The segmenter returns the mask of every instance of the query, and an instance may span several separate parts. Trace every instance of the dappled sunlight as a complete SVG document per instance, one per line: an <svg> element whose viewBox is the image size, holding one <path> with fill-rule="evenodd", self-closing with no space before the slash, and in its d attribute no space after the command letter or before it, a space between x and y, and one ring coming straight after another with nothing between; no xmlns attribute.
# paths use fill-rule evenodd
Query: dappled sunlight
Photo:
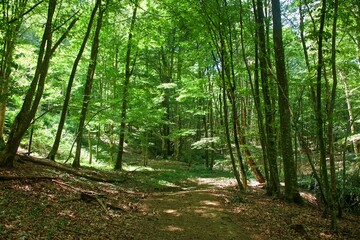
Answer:
<svg viewBox="0 0 360 240"><path fill-rule="evenodd" d="M247 184L249 187L256 188L262 188L264 185L264 183L259 183L259 182L254 180L250 180L250 182L249 180Z"/></svg>
<svg viewBox="0 0 360 240"><path fill-rule="evenodd" d="M184 231L184 229L182 228L170 225L165 228L166 231L175 232L180 231Z"/></svg>
<svg viewBox="0 0 360 240"><path fill-rule="evenodd" d="M306 192L300 192L301 197L305 200L313 205L317 205L318 203L316 198L313 194Z"/></svg>
<svg viewBox="0 0 360 240"><path fill-rule="evenodd" d="M197 214L201 217L206 218L217 218L219 214L218 213L209 211L209 209L205 208L198 208L200 209L196 209L192 211Z"/></svg>
<svg viewBox="0 0 360 240"><path fill-rule="evenodd" d="M26 192L34 191L33 190L33 188L31 186L27 185L22 185L24 186L18 185L14 185L14 190L20 190Z"/></svg>
<svg viewBox="0 0 360 240"><path fill-rule="evenodd" d="M174 183L163 180L159 180L158 183L160 185L168 187L180 187L175 184Z"/></svg>
<svg viewBox="0 0 360 240"><path fill-rule="evenodd" d="M210 206L220 206L221 205L219 201L214 201L204 200L206 201L202 201L199 203L205 205Z"/></svg>
<svg viewBox="0 0 360 240"><path fill-rule="evenodd" d="M218 178L202 178L198 177L200 178L188 178L189 181L195 183L199 185L207 185L216 187L220 188L224 188L234 186L236 185L236 181L232 178L222 178L224 177Z"/></svg>
<svg viewBox="0 0 360 240"><path fill-rule="evenodd" d="M171 209L167 209L162 212L173 215L179 217L177 216L181 216L181 212L180 214L178 210Z"/></svg>

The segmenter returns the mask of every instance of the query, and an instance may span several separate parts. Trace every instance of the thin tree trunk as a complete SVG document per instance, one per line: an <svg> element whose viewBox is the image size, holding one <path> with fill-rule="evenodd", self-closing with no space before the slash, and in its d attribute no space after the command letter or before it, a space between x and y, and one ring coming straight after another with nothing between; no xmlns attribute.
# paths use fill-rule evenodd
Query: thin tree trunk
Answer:
<svg viewBox="0 0 360 240"><path fill-rule="evenodd" d="M263 116L261 102L260 100L259 73L259 29L262 25L257 13L257 6L254 0L252 0L253 9L254 15L254 19L256 23L255 39L254 40L255 44L254 48L255 58L254 60L255 64L254 77L254 81L252 81L251 75L249 66L247 69L250 76L249 79L256 110L257 114L257 122L259 131L259 135L262 152L264 169L266 182L268 183L270 180L268 163L267 148L265 136L265 129L263 120ZM246 57L244 59L247 66L248 66ZM244 46L241 47L244 48Z"/></svg>
<svg viewBox="0 0 360 240"><path fill-rule="evenodd" d="M322 199L324 200L325 204L327 204L327 199L325 198L325 194L323 184L317 170L316 170L314 162L311 156L311 151L307 144L302 132L298 127L298 123L296 119L293 120L297 133L298 131L298 136L300 143L301 148L304 150L307 156L310 167L311 165L313 175L318 184L320 192L321 192ZM299 6L300 28L300 34L304 57L305 62L308 74L311 74L311 70L308 53L304 31L304 12L302 6L302 2L300 2ZM313 84L310 84L310 94L313 105L313 108L315 112L316 110L316 95L315 90Z"/></svg>
<svg viewBox="0 0 360 240"><path fill-rule="evenodd" d="M336 46L337 35L336 33L337 29L338 7L338 0L334 0L334 13L332 31L332 51L331 57L332 75L333 83L331 91L330 102L328 106L328 136L330 167L331 191L332 196L331 209L332 221L331 225L333 230L337 232L338 229L336 215L336 209L335 205L337 202L339 213L341 210L338 195L336 179L335 164L334 134L333 132L334 122L334 113L336 96L337 84L338 80L337 79L336 54Z"/></svg>
<svg viewBox="0 0 360 240"><path fill-rule="evenodd" d="M63 129L64 127L65 122L71 95L72 86L74 81L78 66L89 38L93 23L98 8L99 8L101 1L97 0L93 10L92 11L90 18L85 35L78 53L73 65L70 75L67 87L64 101L59 123L55 137L55 139L52 147L47 157L49 159L55 161L55 158L59 147Z"/></svg>
<svg viewBox="0 0 360 240"><path fill-rule="evenodd" d="M226 95L226 86L224 73L222 73L222 84L223 112L224 124L226 141L229 154L232 165L234 175L238 184L240 190L244 190L243 184L240 179L240 175L238 171L233 153L230 136L230 132L228 124L229 123L228 110Z"/></svg>
<svg viewBox="0 0 360 240"><path fill-rule="evenodd" d="M223 33L220 33L220 39L222 47L222 51L224 55L224 68L227 78L228 78L229 88L230 89L228 95L231 104L232 116L233 129L234 137L234 141L237 159L239 164L241 174L242 182L244 190L248 189L247 188L247 178L244 164L240 144L239 139L242 135L239 128L240 124L239 123L238 112L236 104L236 95L235 93L237 84L235 80L236 78L235 74L234 59L233 55L234 51L233 47L232 30L231 23L229 17L228 11L225 11L228 28L228 37L227 41L228 51L227 51L223 37ZM228 7L226 0L224 0L224 6ZM219 33L221 30L219 28Z"/></svg>
<svg viewBox="0 0 360 240"><path fill-rule="evenodd" d="M74 168L80 168L80 161L82 142L82 136L88 108L91 97L92 88L94 77L97 62L99 43L99 38L102 25L102 21L105 8L102 9L101 5L99 5L100 10L99 11L94 37L91 49L90 62L88 67L87 76L85 84L84 93L81 112L79 120L79 125L77 133L78 133L76 141L76 150L74 160L72 164Z"/></svg>
<svg viewBox="0 0 360 240"><path fill-rule="evenodd" d="M247 161L247 162L256 178L260 183L264 183L266 180L265 178L256 164L255 161L252 156L250 150L246 147L247 143L245 135L245 131L247 127L246 114L245 100L242 98L241 102L242 104L242 112L241 116L242 116L241 124L243 129L243 133L240 136L239 143L245 147L242 148L244 148L243 152ZM239 1L240 7L240 36L242 53L243 61L246 67L247 72L249 81L252 87L252 91L253 89L252 76L251 71L247 60L246 57L246 53L244 41L243 30L243 10L242 3L243 2ZM258 99L254 101L255 105L259 104ZM256 106L257 107L255 108L260 110L260 106ZM253 90L253 97L255 99L254 92ZM240 130L239 128L239 132L241 132Z"/></svg>
<svg viewBox="0 0 360 240"><path fill-rule="evenodd" d="M356 134L355 126L354 121L353 109L351 104L350 97L350 93L348 83L346 77L345 78L341 72L340 73L340 77L343 82L344 86L345 96L347 107L348 112L349 116L349 121L350 131L352 135ZM352 141L354 152L356 157L358 157L359 153L357 143L358 142L356 138Z"/></svg>
<svg viewBox="0 0 360 240"><path fill-rule="evenodd" d="M133 66L131 70L131 67L132 41L133 37L133 32L135 25L137 11L138 5L136 1L135 6L133 12L128 38L126 58L125 75L125 79L123 89L122 103L121 114L121 118L120 131L119 146L116 164L114 168L116 170L122 170L123 157L124 149L125 134L126 126L126 121L128 94L128 89L134 66Z"/></svg>
<svg viewBox="0 0 360 240"><path fill-rule="evenodd" d="M317 67L316 88L316 109L315 114L317 122L317 135L319 144L320 156L320 160L321 174L324 190L326 201L329 204L326 206L326 210L330 210L332 217L332 227L336 227L336 216L333 216L333 208L332 210L333 202L333 198L330 190L326 159L326 151L324 135L324 127L323 123L324 123L323 117L322 106L322 71L324 62L323 57L323 36L325 23L326 11L326 0L322 0L322 4L320 22L320 26L318 34L318 63Z"/></svg>

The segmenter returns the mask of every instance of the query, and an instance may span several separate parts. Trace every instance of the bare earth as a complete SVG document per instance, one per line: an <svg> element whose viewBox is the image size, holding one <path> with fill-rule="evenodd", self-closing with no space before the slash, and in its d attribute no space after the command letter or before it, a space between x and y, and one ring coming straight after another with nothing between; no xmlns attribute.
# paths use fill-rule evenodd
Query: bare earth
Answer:
<svg viewBox="0 0 360 240"><path fill-rule="evenodd" d="M139 227L137 232L133 235L134 239L152 239L156 240L167 239L202 239L206 240L211 239L256 239L251 237L253 234L238 222L236 214L234 214L226 203L226 197L230 192L213 186L201 186L200 188L171 193L154 193L144 201L144 207L147 213L144 218L138 219L135 225Z"/></svg>

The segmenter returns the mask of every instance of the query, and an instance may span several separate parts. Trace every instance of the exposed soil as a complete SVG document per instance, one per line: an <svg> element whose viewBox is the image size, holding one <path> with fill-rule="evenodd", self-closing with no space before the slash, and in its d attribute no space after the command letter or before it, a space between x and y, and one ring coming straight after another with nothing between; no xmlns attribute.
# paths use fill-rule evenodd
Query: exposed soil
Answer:
<svg viewBox="0 0 360 240"><path fill-rule="evenodd" d="M234 186L235 182L230 178L195 177L186 166L178 162L150 161L150 165L157 171L149 172L133 172L126 175L127 181L120 183L108 183L92 181L72 175L56 169L27 162L17 163L14 169L0 169L0 176L50 176L55 179L25 179L0 181L0 239L145 239L205 239L309 239L360 239L359 216L347 215L339 221L339 234L337 235L328 230L330 223L328 218L322 217L322 212L310 202L315 200L308 194L302 193L309 203L305 206L299 206L272 199L266 195L261 186L255 184L249 188L248 193L239 193ZM192 177L177 179L173 179L170 171L167 179L160 179L166 184L158 185L149 184L155 179L159 179L164 170L182 171ZM124 174L111 171L100 171L86 168L85 173L100 177L123 178Z"/></svg>
<svg viewBox="0 0 360 240"><path fill-rule="evenodd" d="M225 202L229 195L229 191L202 184L199 188L191 188L184 191L165 193L154 193L143 202L145 210L148 214L141 219L137 219L136 226L139 226L138 231L134 236L134 239L202 239L251 239L252 231L247 229L236 221L236 214L232 213L232 208Z"/></svg>

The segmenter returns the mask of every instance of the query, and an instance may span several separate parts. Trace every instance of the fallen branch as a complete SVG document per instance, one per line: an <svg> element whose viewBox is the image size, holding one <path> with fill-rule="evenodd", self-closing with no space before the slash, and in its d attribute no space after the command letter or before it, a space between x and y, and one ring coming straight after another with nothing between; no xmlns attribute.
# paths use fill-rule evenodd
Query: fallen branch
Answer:
<svg viewBox="0 0 360 240"><path fill-rule="evenodd" d="M44 176L0 176L0 181L18 180L51 180L56 179L56 177Z"/></svg>
<svg viewBox="0 0 360 240"><path fill-rule="evenodd" d="M81 192L80 197L80 199L86 202L97 201L99 204L104 210L107 214L109 213L107 208L109 208L113 210L117 210L126 211L126 210L118 206L116 206L110 203L104 201L100 198L106 198L106 196L102 194L99 194L95 192Z"/></svg>
<svg viewBox="0 0 360 240"><path fill-rule="evenodd" d="M128 173L124 175L125 179L108 179L90 175L85 173L80 170L75 169L66 165L45 159L30 157L26 155L18 155L19 159L20 159L24 161L28 161L33 163L42 165L52 167L57 169L71 174L74 175L85 178L89 180L100 182L115 183L121 183L126 181Z"/></svg>

